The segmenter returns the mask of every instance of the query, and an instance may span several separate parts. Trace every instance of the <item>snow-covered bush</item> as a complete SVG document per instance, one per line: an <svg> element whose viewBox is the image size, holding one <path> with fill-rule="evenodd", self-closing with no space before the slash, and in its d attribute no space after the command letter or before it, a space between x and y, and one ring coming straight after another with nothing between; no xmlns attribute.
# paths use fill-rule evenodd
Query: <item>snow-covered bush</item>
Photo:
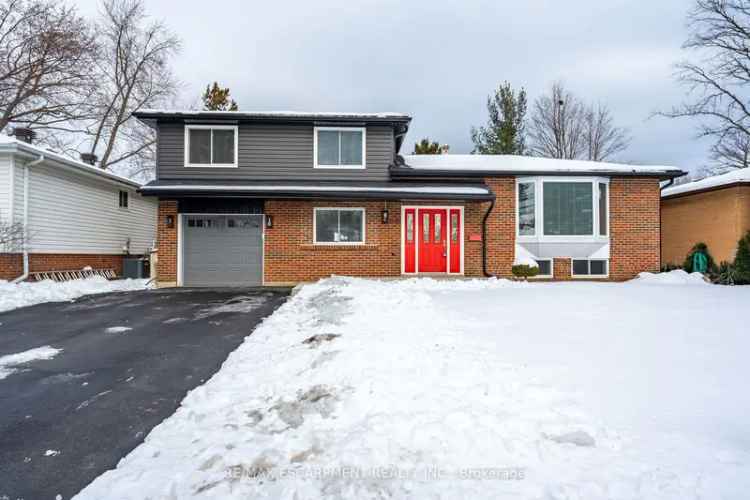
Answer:
<svg viewBox="0 0 750 500"><path fill-rule="evenodd" d="M518 264L512 266L512 272L515 277L525 279L539 275L539 268L535 263L533 266L528 264Z"/></svg>

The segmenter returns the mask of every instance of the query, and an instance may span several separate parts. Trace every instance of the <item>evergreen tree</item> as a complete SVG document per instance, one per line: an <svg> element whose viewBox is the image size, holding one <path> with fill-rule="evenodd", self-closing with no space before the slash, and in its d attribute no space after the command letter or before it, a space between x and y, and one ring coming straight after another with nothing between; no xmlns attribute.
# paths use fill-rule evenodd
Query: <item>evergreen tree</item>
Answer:
<svg viewBox="0 0 750 500"><path fill-rule="evenodd" d="M230 88L220 88L217 82L214 82L213 85L208 85L202 97L204 105L204 109L210 111L237 111L238 107L235 101L229 97L230 95Z"/></svg>
<svg viewBox="0 0 750 500"><path fill-rule="evenodd" d="M415 143L414 150L413 154L417 155L422 154L442 154L447 153L449 149L449 145L441 145L437 142L431 142L429 138L423 138L419 143Z"/></svg>
<svg viewBox="0 0 750 500"><path fill-rule="evenodd" d="M745 237L739 240L734 263L735 273L735 284L750 284L750 230L745 236Z"/></svg>
<svg viewBox="0 0 750 500"><path fill-rule="evenodd" d="M526 143L525 118L527 106L526 90L522 88L516 93L512 88L509 82L505 82L487 98L488 121L486 126L471 129L471 136L474 147L473 153L488 154L509 154L522 155L526 154Z"/></svg>

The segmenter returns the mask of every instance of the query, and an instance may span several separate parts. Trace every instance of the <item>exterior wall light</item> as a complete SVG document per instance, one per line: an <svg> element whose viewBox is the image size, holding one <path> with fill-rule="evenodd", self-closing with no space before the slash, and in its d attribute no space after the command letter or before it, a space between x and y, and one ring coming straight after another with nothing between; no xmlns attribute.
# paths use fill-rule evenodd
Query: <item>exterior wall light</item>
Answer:
<svg viewBox="0 0 750 500"><path fill-rule="evenodd" d="M165 218L165 224L167 228L173 228L174 226L174 216L170 215L167 215Z"/></svg>
<svg viewBox="0 0 750 500"><path fill-rule="evenodd" d="M272 228L273 228L273 219L271 215L265 215L265 227L269 229Z"/></svg>
<svg viewBox="0 0 750 500"><path fill-rule="evenodd" d="M382 220L383 224L387 224L388 223L389 215L389 210L386 208L385 207L382 211Z"/></svg>

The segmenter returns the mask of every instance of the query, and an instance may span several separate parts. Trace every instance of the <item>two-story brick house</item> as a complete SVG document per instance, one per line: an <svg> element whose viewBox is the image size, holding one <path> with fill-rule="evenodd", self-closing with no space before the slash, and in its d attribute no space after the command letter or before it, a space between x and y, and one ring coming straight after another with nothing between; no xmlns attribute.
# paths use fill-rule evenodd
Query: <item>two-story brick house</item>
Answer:
<svg viewBox="0 0 750 500"><path fill-rule="evenodd" d="M660 268L660 181L683 175L680 169L508 156L466 155L399 156L412 117L397 113L268 113L143 110L135 115L158 131L157 179L142 188L142 193L159 198L158 245L158 277L161 286L272 285L309 281L334 274L375 277L421 275L510 276L513 261L533 259L540 265L540 278L625 280L641 272Z"/></svg>

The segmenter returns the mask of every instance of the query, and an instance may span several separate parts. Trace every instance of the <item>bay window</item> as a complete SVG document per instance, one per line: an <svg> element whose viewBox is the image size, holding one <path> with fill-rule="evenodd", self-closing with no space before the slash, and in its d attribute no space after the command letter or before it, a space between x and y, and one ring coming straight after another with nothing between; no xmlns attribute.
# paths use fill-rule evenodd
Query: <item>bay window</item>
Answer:
<svg viewBox="0 0 750 500"><path fill-rule="evenodd" d="M365 240L365 210L362 208L314 208L314 215L313 225L314 241L315 244L363 244Z"/></svg>
<svg viewBox="0 0 750 500"><path fill-rule="evenodd" d="M577 240L588 237L594 239L607 237L609 228L608 183L606 179L592 178L530 177L517 180L517 234L520 239L539 241L571 238Z"/></svg>
<svg viewBox="0 0 750 500"><path fill-rule="evenodd" d="M330 127L315 127L314 132L314 168L365 168L365 139L366 129L362 127L344 127L340 128Z"/></svg>

